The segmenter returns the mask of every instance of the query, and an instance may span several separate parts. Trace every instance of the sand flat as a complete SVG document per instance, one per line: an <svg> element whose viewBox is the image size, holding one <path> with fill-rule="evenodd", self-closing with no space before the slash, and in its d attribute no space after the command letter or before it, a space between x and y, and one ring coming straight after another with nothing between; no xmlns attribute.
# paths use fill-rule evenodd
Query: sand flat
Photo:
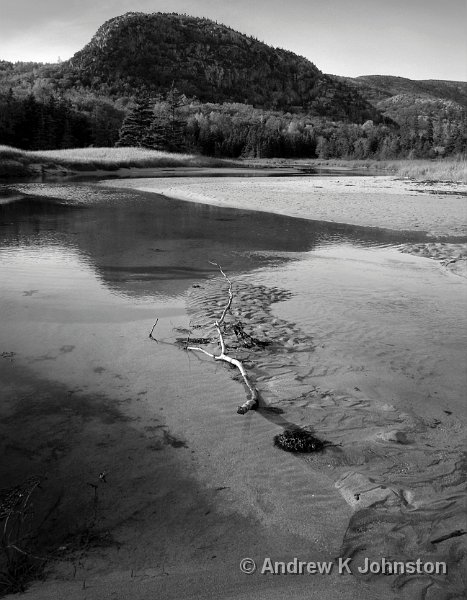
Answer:
<svg viewBox="0 0 467 600"><path fill-rule="evenodd" d="M105 186L139 189L189 201L244 209L265 211L301 218L401 230L421 230L435 236L467 236L467 185L422 185L388 176L353 176L319 177L299 177L266 178L216 177L177 178L126 180L106 180L102 182Z"/></svg>

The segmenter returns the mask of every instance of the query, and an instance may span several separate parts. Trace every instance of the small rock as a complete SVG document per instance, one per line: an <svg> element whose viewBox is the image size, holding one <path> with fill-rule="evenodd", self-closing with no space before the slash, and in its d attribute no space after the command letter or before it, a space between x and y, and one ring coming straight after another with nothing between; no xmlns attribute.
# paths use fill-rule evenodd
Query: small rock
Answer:
<svg viewBox="0 0 467 600"><path fill-rule="evenodd" d="M391 431L381 432L377 434L377 438L383 440L381 441L385 441L392 442L402 444L409 444L410 442L405 432L397 430L389 430Z"/></svg>
<svg viewBox="0 0 467 600"><path fill-rule="evenodd" d="M373 505L383 503L390 506L398 505L402 502L400 494L391 488L377 483L371 480L360 473L353 471L345 473L334 485L339 491L345 500L354 510L359 510L373 506Z"/></svg>

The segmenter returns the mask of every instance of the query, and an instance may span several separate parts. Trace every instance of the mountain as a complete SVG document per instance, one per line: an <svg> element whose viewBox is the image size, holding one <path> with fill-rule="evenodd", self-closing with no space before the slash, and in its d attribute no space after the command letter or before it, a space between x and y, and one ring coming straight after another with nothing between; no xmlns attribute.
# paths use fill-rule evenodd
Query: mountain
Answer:
<svg viewBox="0 0 467 600"><path fill-rule="evenodd" d="M188 151L223 157L304 157L365 159L370 158L431 158L463 155L467 150L467 84L462 82L424 81L377 75L351 78L326 75L307 59L285 50L273 47L212 20L173 13L130 13L109 20L100 27L89 43L69 60L59 64L15 63L0 60L0 143L24 149L44 149L95 146L134 145L173 151Z"/></svg>
<svg viewBox="0 0 467 600"><path fill-rule="evenodd" d="M413 116L438 119L441 117L455 121L465 119L467 111L467 82L463 82L436 80L423 80L419 81L395 76L377 75L370 75L355 78L343 77L337 77L340 81L354 87L364 98L387 117L401 124Z"/></svg>
<svg viewBox="0 0 467 600"><path fill-rule="evenodd" d="M203 102L237 102L270 109L305 111L313 115L361 123L369 119L379 122L383 120L378 111L358 93L354 87L322 73L312 62L291 52L268 45L211 20L177 14L155 13L151 14L131 12L110 20L103 24L88 44L60 67L62 75L69 83L112 96L129 96L146 91L153 93L166 92L173 83L187 97L196 97Z"/></svg>

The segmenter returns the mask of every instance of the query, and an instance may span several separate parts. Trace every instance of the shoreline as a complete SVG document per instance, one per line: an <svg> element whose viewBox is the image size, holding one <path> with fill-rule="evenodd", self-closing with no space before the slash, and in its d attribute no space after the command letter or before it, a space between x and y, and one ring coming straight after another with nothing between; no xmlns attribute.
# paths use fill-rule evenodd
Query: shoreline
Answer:
<svg viewBox="0 0 467 600"><path fill-rule="evenodd" d="M303 177L257 178L201 177L182 179L176 177L105 180L98 182L101 186L139 190L181 200L243 210L253 210L313 220L404 231L418 230L434 237L445 238L452 237L467 238L467 221L459 223L459 214L467 215L467 184L460 186L445 183L440 190L440 184L419 184L419 188L414 189L415 182L399 180L393 176L355 175L356 176L341 175L329 177L321 176Z"/></svg>
<svg viewBox="0 0 467 600"><path fill-rule="evenodd" d="M318 176L297 178L284 176L278 179L236 177L179 179L174 177L159 179L133 179L103 180L98 184L108 187L133 189L191 202L245 210L256 210L305 219L400 231L426 232L427 243L402 243L398 249L402 252L435 260L454 274L467 277L467 185L413 182L386 175L340 175L329 177Z"/></svg>

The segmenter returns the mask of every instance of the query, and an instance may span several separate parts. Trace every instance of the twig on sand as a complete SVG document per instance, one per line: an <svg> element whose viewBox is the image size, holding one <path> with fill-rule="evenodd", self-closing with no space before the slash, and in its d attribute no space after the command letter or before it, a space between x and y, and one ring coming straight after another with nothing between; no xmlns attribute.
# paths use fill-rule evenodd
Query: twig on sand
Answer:
<svg viewBox="0 0 467 600"><path fill-rule="evenodd" d="M239 370L245 384L249 391L249 398L237 408L237 414L244 414L250 410L257 408L259 399L259 393L253 385L242 363L237 359L233 358L226 353L225 343L221 328L225 323L225 319L227 314L230 309L233 300L232 283L218 263L209 261L213 265L217 267L222 275L228 283L228 300L223 309L220 319L215 321L214 325L218 333L221 350L220 354L216 355L198 346L190 346L186 345L186 350L196 351L204 354L215 360L226 362L234 366Z"/></svg>
<svg viewBox="0 0 467 600"><path fill-rule="evenodd" d="M455 530L455 531L432 540L431 541L432 544L437 544L452 538L462 536L467 534L467 530Z"/></svg>
<svg viewBox="0 0 467 600"><path fill-rule="evenodd" d="M149 338L155 341L157 341L156 338L153 337L153 333L156 326L158 322L158 318L157 318L152 328L150 333L149 334Z"/></svg>

